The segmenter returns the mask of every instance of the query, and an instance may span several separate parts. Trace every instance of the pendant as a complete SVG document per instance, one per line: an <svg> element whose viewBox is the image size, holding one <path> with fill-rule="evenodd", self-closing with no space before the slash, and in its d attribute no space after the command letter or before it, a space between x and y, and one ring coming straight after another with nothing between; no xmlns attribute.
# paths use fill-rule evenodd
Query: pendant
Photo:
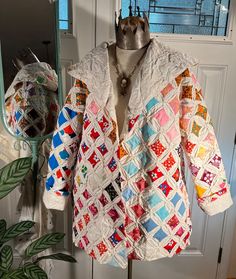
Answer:
<svg viewBox="0 0 236 279"><path fill-rule="evenodd" d="M130 84L130 79L124 76L123 75L120 79L119 83L120 89L120 94L124 96L125 95L127 94L127 90Z"/></svg>

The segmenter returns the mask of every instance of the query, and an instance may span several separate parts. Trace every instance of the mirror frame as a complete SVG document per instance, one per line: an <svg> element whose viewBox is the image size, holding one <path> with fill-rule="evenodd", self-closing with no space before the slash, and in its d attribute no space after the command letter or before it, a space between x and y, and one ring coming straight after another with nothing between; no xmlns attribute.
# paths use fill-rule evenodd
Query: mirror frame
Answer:
<svg viewBox="0 0 236 279"><path fill-rule="evenodd" d="M48 138L52 137L54 131L53 131L49 134L43 136L31 137L18 136L13 133L8 125L6 116L5 103L5 94L3 68L2 59L1 44L1 40L0 42L0 118L2 121L4 127L7 132L16 139L30 142L32 147L32 153L33 153L35 145L36 145L41 142ZM60 42L59 18L59 1L56 1L52 3L48 3L51 5L54 5L55 15L55 35L56 57L56 68L55 70L57 74L58 78L58 99L59 107L61 108L63 104L62 79L61 69L60 58L60 51L61 47ZM37 154L33 154L34 158Z"/></svg>

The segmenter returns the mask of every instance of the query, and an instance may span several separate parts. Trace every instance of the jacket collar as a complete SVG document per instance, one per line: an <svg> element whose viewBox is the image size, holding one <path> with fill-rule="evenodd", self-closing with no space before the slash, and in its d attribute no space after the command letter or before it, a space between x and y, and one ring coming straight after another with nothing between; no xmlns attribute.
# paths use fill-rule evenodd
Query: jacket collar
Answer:
<svg viewBox="0 0 236 279"><path fill-rule="evenodd" d="M169 47L161 42L156 37L152 38L137 76L132 88L128 105L128 111L132 114L137 114L137 112L143 109L148 100L152 96L156 95L174 78L183 72L186 68L198 64L198 60L186 54ZM113 90L113 86L110 74L108 46L115 42L104 42L89 52L80 62L69 67L68 72L74 78L82 80L87 86L89 91L94 94L94 97L100 106L104 107L107 103L110 94Z"/></svg>

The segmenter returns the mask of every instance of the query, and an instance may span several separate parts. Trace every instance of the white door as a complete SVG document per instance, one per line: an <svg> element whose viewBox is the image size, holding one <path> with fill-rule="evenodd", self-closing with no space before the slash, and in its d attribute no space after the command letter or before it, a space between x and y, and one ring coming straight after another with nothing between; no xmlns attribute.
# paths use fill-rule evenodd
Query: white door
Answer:
<svg viewBox="0 0 236 279"><path fill-rule="evenodd" d="M106 265L101 265L87 257L82 250L75 249L75 255L79 261L77 266L62 268L57 264L56 276L64 274L67 278L102 279L152 279L156 278L169 279L226 279L235 222L236 190L232 187L231 192L234 199L234 205L225 213L209 217L197 206L193 184L188 171L187 173L188 194L191 204L193 231L191 238L191 245L179 255L150 262L133 261L128 270L124 270ZM234 82L236 75L236 17L232 17L236 12L236 1L231 1L228 37L206 36L176 35L152 34L158 36L160 40L177 49L186 52L199 59L200 64L195 71L202 86L207 105L213 121L221 151L228 179L231 183L231 186L235 186L236 164L232 163L236 158L232 158L234 146L236 112L235 108L236 98ZM121 5L121 0L74 0L74 22L77 50L81 59L89 50L105 40L114 39L114 11L119 9ZM64 52L63 59L67 61L71 59L70 55ZM63 228L68 226L66 221ZM66 220L69 215L64 215Z"/></svg>

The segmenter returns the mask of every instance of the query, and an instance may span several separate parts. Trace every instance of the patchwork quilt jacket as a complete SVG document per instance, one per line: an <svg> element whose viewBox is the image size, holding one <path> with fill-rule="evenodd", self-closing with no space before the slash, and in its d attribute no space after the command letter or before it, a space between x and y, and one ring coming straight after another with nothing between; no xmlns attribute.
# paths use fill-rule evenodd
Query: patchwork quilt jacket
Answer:
<svg viewBox="0 0 236 279"><path fill-rule="evenodd" d="M171 257L179 253L189 245L192 231L191 213L185 177L185 165L190 171L199 207L208 215L214 215L228 209L233 203L212 120L209 114L202 89L191 68L197 64L197 60L184 53L175 50L153 38L145 55L141 68L133 85L127 108L123 132L119 135L117 127L117 121L113 97L113 88L110 76L108 49L110 43L101 44L86 55L81 62L71 67L69 73L76 80L67 97L58 118L57 128L54 132L48 166L48 175L43 199L47 208L64 210L68 200L72 201L74 211L73 218L73 243L99 262L127 268L128 259L145 260L149 261L165 257Z"/></svg>

